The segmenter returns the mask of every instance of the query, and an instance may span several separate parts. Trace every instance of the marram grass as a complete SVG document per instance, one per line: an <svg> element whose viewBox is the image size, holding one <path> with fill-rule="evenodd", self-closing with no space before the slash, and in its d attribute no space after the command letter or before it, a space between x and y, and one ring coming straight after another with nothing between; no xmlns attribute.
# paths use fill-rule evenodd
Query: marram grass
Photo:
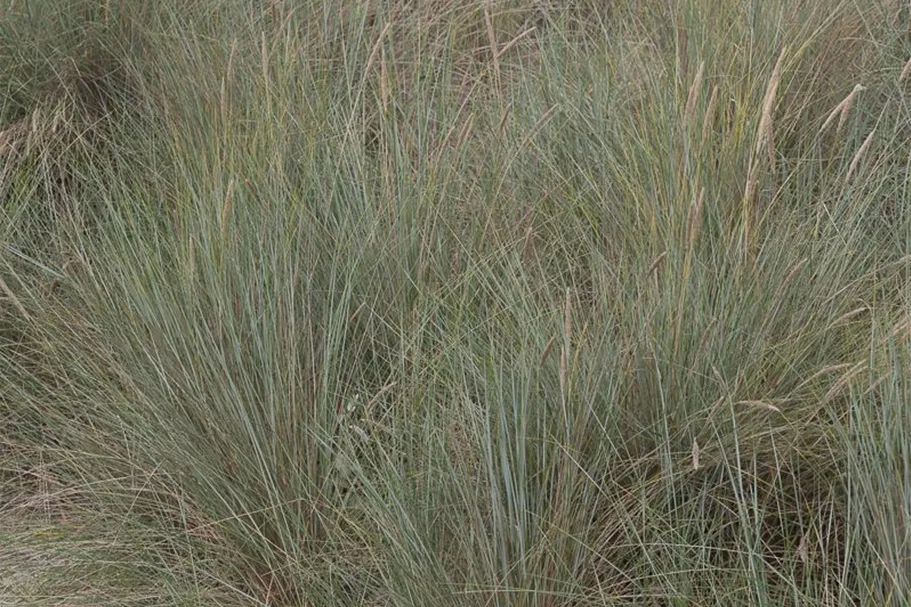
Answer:
<svg viewBox="0 0 911 607"><path fill-rule="evenodd" d="M909 179L911 16L900 1L534 2L530 0L354 1L303 2L10 1L0 19L0 599L3 605L461 606L906 605L911 601L911 211Z"/></svg>

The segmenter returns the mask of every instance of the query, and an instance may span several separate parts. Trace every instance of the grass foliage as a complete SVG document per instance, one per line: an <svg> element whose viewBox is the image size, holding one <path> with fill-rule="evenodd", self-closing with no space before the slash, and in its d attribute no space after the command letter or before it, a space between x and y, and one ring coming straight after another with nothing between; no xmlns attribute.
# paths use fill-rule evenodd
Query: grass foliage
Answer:
<svg viewBox="0 0 911 607"><path fill-rule="evenodd" d="M0 16L0 596L4 605L442 606L909 605L911 595L911 14L900 0L632 1L437 0L248 1L9 0Z"/></svg>

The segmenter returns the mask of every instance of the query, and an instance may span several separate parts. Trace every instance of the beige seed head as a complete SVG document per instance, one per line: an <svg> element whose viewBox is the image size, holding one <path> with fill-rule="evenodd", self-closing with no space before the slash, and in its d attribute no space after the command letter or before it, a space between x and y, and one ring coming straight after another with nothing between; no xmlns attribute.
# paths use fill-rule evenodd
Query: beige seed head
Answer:
<svg viewBox="0 0 911 607"><path fill-rule="evenodd" d="M858 94L866 89L863 85L857 84L848 96L837 105L828 116L819 130L820 134L826 130L834 121L838 116L839 120L838 132L840 131L846 119L848 113L855 103Z"/></svg>
<svg viewBox="0 0 911 607"><path fill-rule="evenodd" d="M902 70L898 79L899 83L903 82L908 75L911 71L911 58L905 64Z"/></svg>
<svg viewBox="0 0 911 607"><path fill-rule="evenodd" d="M862 158L870 146L876 131L875 127L863 142L861 146L855 154L849 167L845 180L846 182L850 180Z"/></svg>
<svg viewBox="0 0 911 607"><path fill-rule="evenodd" d="M718 95L718 87L716 84L712 90L707 109L704 117L702 129L702 141L707 140L711 127L714 116L714 111Z"/></svg>
<svg viewBox="0 0 911 607"><path fill-rule="evenodd" d="M834 327L839 325L852 319L870 310L869 306L863 306L848 312L844 314L835 320L829 327Z"/></svg>
<svg viewBox="0 0 911 607"><path fill-rule="evenodd" d="M704 62L701 62L693 82L689 90L688 98L684 114L684 118L687 123L691 123L694 117L696 105L697 104L702 82L704 70Z"/></svg>
<svg viewBox="0 0 911 607"><path fill-rule="evenodd" d="M837 380L827 392L825 396L825 400L830 400L841 393L844 389L856 375L864 369L864 364L861 362L852 366L852 368L842 375L843 376Z"/></svg>
<svg viewBox="0 0 911 607"><path fill-rule="evenodd" d="M770 411L780 413L781 411L778 407L773 404L760 400L743 400L736 403L738 405L743 405L755 407L764 409Z"/></svg>
<svg viewBox="0 0 911 607"><path fill-rule="evenodd" d="M857 84L850 94L846 97L842 104L843 106L840 114L839 121L836 132L841 132L844 124L846 122L848 115L855 104L859 93L866 89L863 85Z"/></svg>
<svg viewBox="0 0 911 607"><path fill-rule="evenodd" d="M781 51L771 76L765 94L760 122L757 132L757 141L755 151L756 155L759 155L764 144L768 147L768 151L773 164L774 163L773 121L772 114L777 93L780 82L782 68L787 52L787 47Z"/></svg>
<svg viewBox="0 0 911 607"><path fill-rule="evenodd" d="M661 263L667 255L667 251L664 251L651 263L648 269L646 275L650 276L655 272Z"/></svg>

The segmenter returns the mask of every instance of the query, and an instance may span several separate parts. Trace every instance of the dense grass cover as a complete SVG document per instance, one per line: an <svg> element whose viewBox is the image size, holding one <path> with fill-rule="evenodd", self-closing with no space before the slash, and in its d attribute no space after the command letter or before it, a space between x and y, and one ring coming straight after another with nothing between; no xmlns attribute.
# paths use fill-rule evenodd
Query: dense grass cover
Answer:
<svg viewBox="0 0 911 607"><path fill-rule="evenodd" d="M911 17L902 0L579 1L177 0L7 0L0 13L0 596L2 605L448 606L907 605L911 603Z"/></svg>

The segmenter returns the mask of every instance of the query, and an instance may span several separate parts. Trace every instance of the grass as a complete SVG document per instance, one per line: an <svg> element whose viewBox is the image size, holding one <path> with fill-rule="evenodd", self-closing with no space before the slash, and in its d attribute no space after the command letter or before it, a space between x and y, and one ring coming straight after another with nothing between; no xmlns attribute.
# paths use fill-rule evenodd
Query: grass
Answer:
<svg viewBox="0 0 911 607"><path fill-rule="evenodd" d="M535 2L531 0L175 2L13 0L0 18L0 603L8 605L441 606L907 605L911 600L911 208L909 163L911 16L900 1Z"/></svg>

